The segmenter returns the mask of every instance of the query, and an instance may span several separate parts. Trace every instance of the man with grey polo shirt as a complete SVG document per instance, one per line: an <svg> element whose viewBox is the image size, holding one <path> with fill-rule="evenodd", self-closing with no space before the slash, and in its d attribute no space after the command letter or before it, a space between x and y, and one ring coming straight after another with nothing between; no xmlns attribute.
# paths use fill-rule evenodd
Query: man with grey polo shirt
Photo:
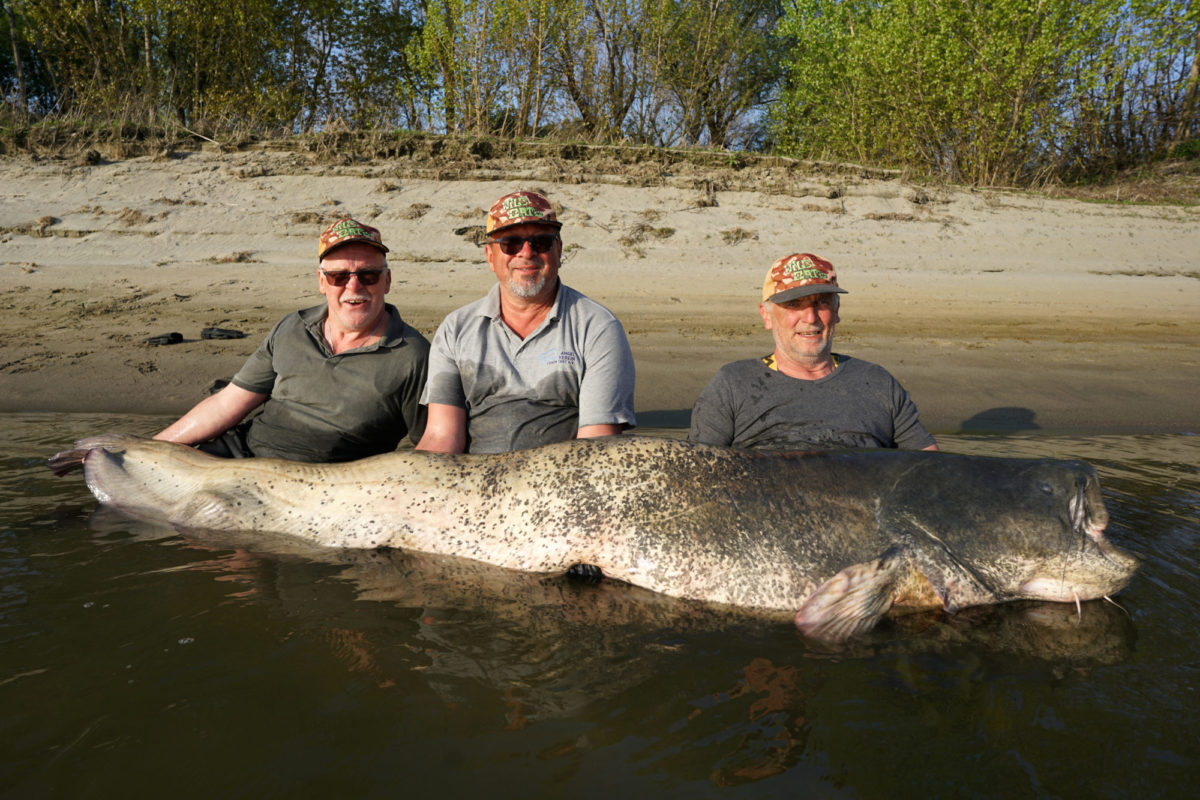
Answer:
<svg viewBox="0 0 1200 800"><path fill-rule="evenodd" d="M428 423L417 449L441 452L501 453L564 440L617 434L633 424L634 362L623 328L612 312L565 285L558 278L562 252L561 225L549 200L539 193L522 191L500 197L487 213L485 256L498 281L486 297L450 313L436 331L431 349L428 380L421 402L428 407Z"/></svg>
<svg viewBox="0 0 1200 800"><path fill-rule="evenodd" d="M348 461L394 450L406 433L415 444L423 433L424 415L418 401L425 381L429 342L403 320L396 308L383 300L392 282L385 255L388 251L377 229L350 219L341 219L320 234L318 250L318 283L326 303L286 315L227 386L204 400L154 438L195 445L210 454L228 457L273 457L312 462ZM262 413L245 423L238 422L261 405Z"/></svg>
<svg viewBox="0 0 1200 800"><path fill-rule="evenodd" d="M799 252L777 260L766 275L759 309L765 328L773 333L775 352L760 359L748 359L725 365L700 394L693 408L689 441L747 449L793 450L871 448L938 449L936 442L919 421L917 410L906 391L882 366L832 352L835 325L839 321L840 289L833 265L819 256Z"/></svg>

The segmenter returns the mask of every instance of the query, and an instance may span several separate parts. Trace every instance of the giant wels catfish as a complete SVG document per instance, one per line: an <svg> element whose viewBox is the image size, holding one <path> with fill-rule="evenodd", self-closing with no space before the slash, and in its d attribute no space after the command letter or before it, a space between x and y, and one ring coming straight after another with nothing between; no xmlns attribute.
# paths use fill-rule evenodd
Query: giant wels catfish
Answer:
<svg viewBox="0 0 1200 800"><path fill-rule="evenodd" d="M321 546L364 549L386 547L460 556L516 570L561 573L577 562L597 565L604 575L672 596L734 606L764 615L788 617L810 638L839 642L869 629L894 608L960 608L1023 599L1071 602L1107 597L1128 585L1138 560L1108 542L1103 533L1108 520L1094 468L1081 462L973 457L934 452L848 451L803 454L743 452L659 438L628 436L580 440L498 455L452 455L405 451L342 464L310 464L271 459L218 459L181 445L120 434L87 438L49 460L58 475L82 465L88 487L100 502L140 519L187 529L259 531L290 535Z"/></svg>

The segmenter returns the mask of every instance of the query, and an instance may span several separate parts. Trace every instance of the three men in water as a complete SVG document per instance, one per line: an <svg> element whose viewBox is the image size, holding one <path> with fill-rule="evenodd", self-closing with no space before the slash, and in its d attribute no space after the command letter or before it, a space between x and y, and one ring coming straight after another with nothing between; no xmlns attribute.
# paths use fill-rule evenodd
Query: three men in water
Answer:
<svg viewBox="0 0 1200 800"><path fill-rule="evenodd" d="M486 296L447 315L430 346L384 299L392 281L379 231L351 219L339 220L320 234L318 282L327 303L287 315L226 387L199 404L155 438L190 443L220 455L265 455L308 461L344 461L394 449L406 433L425 451L499 453L570 439L617 434L633 424L634 363L624 330L612 312L560 282L562 224L549 200L538 192L518 191L498 199L487 214L485 257L498 282ZM699 443L750 449L937 448L904 388L881 366L832 352L842 293L833 265L817 255L798 252L775 261L764 280L760 315L776 346L769 356L726 364L697 397L688 438ZM237 424L259 405L264 411L248 423Z"/></svg>

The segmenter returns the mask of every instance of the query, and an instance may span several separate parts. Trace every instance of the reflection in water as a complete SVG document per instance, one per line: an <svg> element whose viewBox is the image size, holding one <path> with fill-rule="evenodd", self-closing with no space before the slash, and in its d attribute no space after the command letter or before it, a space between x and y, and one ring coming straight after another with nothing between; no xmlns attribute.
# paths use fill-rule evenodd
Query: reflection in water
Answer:
<svg viewBox="0 0 1200 800"><path fill-rule="evenodd" d="M104 796L127 792L130 773L179 796L380 794L522 796L612 793L694 798L733 787L743 796L1111 795L1176 793L1200 763L1200 724L1182 699L1196 696L1200 641L1179 634L1200 625L1194 597L1200 558L1200 437L942 437L942 447L956 453L1088 459L1100 470L1114 540L1145 558L1144 570L1114 604L1020 604L898 617L842 648L814 650L786 626L609 582L589 586L450 558L390 552L315 551L295 541L168 531L98 511L79 481L51 479L41 460L71 438L100 430L149 430L145 421L13 414L0 459L0 723L7 732L0 782L13 796Z"/></svg>
<svg viewBox="0 0 1200 800"><path fill-rule="evenodd" d="M538 722L571 717L614 698L642 693L668 675L683 676L699 642L736 641L747 659L675 684L668 708L687 715L641 754L667 768L677 759L691 766L697 751L711 751L710 780L719 785L738 785L788 771L803 757L807 731L806 696L818 686L827 661L887 660L986 652L993 663L1040 669L1057 680L1086 677L1092 667L1122 662L1131 651L1134 635L1128 613L1103 601L1074 605L1029 603L971 609L957 615L915 614L901 617L850 644L828 651L809 651L789 627L728 609L675 599L610 580L588 586L562 577L516 572L460 558L389 550L337 551L313 549L291 540L277 542L282 552L264 553L262 542L236 534L189 532L183 537L193 548L216 548L212 557L189 563L186 570L218 573L216 581L234 580L246 588L228 597L256 597L327 645L348 672L367 677L383 690L412 682L400 674L416 674L450 711L468 706L483 686L493 693L496 729L520 730ZM339 606L342 593L331 582L313 579L313 561L333 566L338 580L351 586L358 601L403 609L410 624L397 628L377 605L355 615L354 627L342 626L316 610ZM366 622L380 612L390 621Z"/></svg>
<svg viewBox="0 0 1200 800"><path fill-rule="evenodd" d="M742 681L726 694L731 701L747 693L754 698L747 712L747 725L738 724L738 737L733 751L715 765L710 777L716 785L728 786L751 782L783 773L797 762L803 753L806 734L806 721L803 714L804 674L799 667L791 665L778 666L767 658L757 657L744 667Z"/></svg>

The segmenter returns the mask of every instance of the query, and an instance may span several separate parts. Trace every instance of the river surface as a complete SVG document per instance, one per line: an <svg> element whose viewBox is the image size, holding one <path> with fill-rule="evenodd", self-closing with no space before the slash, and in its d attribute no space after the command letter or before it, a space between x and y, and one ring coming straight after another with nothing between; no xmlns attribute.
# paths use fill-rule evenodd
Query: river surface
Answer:
<svg viewBox="0 0 1200 800"><path fill-rule="evenodd" d="M242 538L197 538L100 512L78 473L56 480L43 460L78 437L106 431L152 432L168 419L116 415L0 414L0 795L7 798L480 797L1193 797L1200 770L1200 436L940 437L943 449L974 454L1083 458L1098 467L1111 520L1109 536L1144 559L1142 570L1114 604L1024 604L889 623L844 650L808 646L790 627L695 615L686 604L613 582L589 586L558 577L519 575L454 559L377 552L350 558Z"/></svg>

